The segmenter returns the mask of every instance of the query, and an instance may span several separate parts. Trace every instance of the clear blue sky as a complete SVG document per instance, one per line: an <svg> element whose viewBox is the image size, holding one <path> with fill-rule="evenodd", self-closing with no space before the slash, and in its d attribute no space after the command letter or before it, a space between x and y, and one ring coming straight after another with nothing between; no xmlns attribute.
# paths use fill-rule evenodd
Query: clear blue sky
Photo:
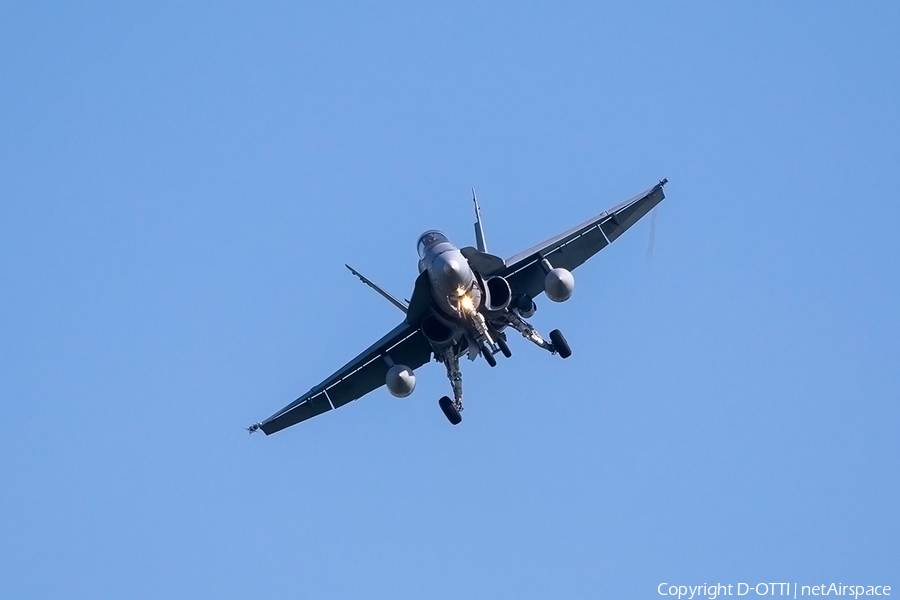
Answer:
<svg viewBox="0 0 900 600"><path fill-rule="evenodd" d="M900 299L898 166L900 162L900 6L896 3L568 3L563 7L514 3L176 3L7 2L0 12L0 469L0 596L11 598L511 598L658 598L657 585L778 581L900 586ZM651 186L665 176L671 181L657 216L654 254L648 262L649 218L576 272L577 293L563 306L542 301L534 324L566 331L575 355L565 362L513 338L513 358L490 370L483 361L464 364L465 422L451 428L436 403L450 389L440 364L422 367L414 396L396 401L385 390L269 438L242 430L300 395L400 321L401 314L345 272L346 261L399 296L409 296L416 272L415 239L424 229L439 228L462 246L472 242L470 187L479 190L490 250L507 257Z"/></svg>

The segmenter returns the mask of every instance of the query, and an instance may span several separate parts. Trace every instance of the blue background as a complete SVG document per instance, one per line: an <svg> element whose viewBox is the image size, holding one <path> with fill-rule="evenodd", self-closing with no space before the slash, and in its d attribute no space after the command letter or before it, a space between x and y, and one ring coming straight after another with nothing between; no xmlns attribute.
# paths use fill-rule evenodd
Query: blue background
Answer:
<svg viewBox="0 0 900 600"><path fill-rule="evenodd" d="M900 6L896 3L567 3L561 7L515 3L179 3L130 4L6 2L0 14L0 563L4 598L654 598L659 585L779 581L900 586L900 407L900 269L898 263L900 132ZM564 306L543 300L533 321L543 333L558 327L567 334L575 354L565 362L513 337L513 358L490 370L482 360L464 364L465 423L451 428L436 403L450 389L440 364L424 366L413 397L397 401L384 390L269 438L243 430L293 400L399 322L401 314L345 272L349 263L399 296L409 297L416 272L415 239L424 229L440 228L461 246L472 243L471 186L479 191L490 251L510 256L669 177L649 258L649 217L576 272L577 292Z"/></svg>

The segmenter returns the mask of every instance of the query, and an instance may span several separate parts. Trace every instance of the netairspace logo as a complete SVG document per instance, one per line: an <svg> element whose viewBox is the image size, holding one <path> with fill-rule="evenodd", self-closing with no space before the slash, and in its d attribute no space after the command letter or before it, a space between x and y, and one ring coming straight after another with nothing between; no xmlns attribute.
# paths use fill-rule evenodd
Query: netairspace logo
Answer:
<svg viewBox="0 0 900 600"><path fill-rule="evenodd" d="M796 598L800 596L849 596L855 599L861 596L891 596L891 586L884 586L844 585L840 583L813 585L799 585L795 583L760 583L752 585L746 583L730 584L704 584L695 586L673 585L666 582L659 584L657 590L660 596L672 596L680 599L706 598L713 600L720 596L744 596L751 593L760 596L786 596Z"/></svg>

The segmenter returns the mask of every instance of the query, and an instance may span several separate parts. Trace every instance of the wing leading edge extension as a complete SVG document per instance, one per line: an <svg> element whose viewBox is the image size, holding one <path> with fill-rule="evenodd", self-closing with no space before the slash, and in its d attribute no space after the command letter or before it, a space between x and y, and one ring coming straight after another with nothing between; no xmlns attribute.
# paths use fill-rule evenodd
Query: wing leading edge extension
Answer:
<svg viewBox="0 0 900 600"><path fill-rule="evenodd" d="M407 323L403 322L334 374L302 396L264 421L249 427L251 433L259 428L268 435L353 401L385 384L385 377L389 366L387 356L393 363L402 364L415 369L430 361L431 347L420 331Z"/></svg>
<svg viewBox="0 0 900 600"><path fill-rule="evenodd" d="M571 271L611 243L665 198L663 187L668 181L664 179L659 184L621 204L608 210L585 222L505 261L505 268L492 274L506 276L514 293L525 293L534 298L544 291L545 273L540 264L542 259L547 259L554 268L561 267Z"/></svg>

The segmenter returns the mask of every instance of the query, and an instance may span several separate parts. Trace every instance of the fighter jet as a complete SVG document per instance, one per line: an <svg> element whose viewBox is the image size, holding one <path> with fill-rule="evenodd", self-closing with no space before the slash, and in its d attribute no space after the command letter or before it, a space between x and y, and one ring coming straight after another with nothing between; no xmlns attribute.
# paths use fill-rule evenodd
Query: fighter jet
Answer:
<svg viewBox="0 0 900 600"><path fill-rule="evenodd" d="M497 365L496 354L512 357L507 334L512 329L537 346L564 359L571 355L570 346L558 328L550 332L547 341L527 321L538 310L534 300L543 293L553 302L564 302L572 296L575 287L572 271L616 239L664 199L663 186L668 182L664 178L657 185L577 226L505 260L487 252L478 199L474 194L476 247L456 248L444 234L436 230L427 231L418 238L418 274L409 303L399 300L347 265L349 270L405 314L402 322L334 374L264 421L249 426L250 434L259 429L268 435L351 402L384 385L393 396L403 398L413 393L416 383L415 370L434 359L445 366L453 397L443 396L438 404L451 425L462 422L463 392L460 358L467 357L474 362L480 355L492 367Z"/></svg>

